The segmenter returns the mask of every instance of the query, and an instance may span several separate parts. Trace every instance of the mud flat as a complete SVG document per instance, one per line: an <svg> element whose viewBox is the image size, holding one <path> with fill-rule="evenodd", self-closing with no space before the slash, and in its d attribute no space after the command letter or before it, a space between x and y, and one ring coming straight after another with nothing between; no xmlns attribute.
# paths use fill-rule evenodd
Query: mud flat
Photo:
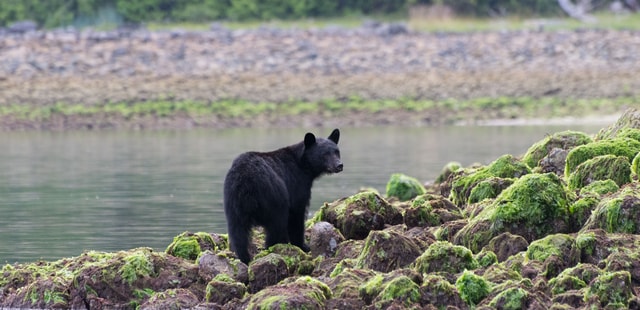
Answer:
<svg viewBox="0 0 640 310"><path fill-rule="evenodd" d="M264 235L258 230L254 234L253 261L248 265L243 264L230 252L226 236L204 232L180 234L164 251L140 248L117 252L88 251L77 257L3 266L0 281L0 307L27 308L155 309L159 308L230 309L435 309L445 307L456 309L525 309L638 308L640 304L640 207L640 110L628 109L616 122L593 136L574 130L554 133L535 143L521 156L505 154L486 166L461 167L458 163L447 163L438 179L427 184L403 174L391 175L384 193L368 189L324 205L307 223L306 235L311 251L306 254L295 246L280 244L263 250Z"/></svg>

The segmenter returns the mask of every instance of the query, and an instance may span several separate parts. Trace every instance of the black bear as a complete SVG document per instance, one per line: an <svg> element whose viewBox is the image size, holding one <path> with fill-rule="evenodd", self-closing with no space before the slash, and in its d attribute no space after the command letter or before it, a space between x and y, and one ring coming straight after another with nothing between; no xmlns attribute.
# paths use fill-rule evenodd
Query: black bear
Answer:
<svg viewBox="0 0 640 310"><path fill-rule="evenodd" d="M290 243L308 252L309 248L304 242L304 223L311 196L311 188L314 180L326 173L337 173L343 170L338 143L340 135L339 129L334 129L327 139L317 138L311 133L306 133L304 141L270 152L246 152L236 158L226 176L224 184L224 206L227 223L230 246L242 262L248 264L251 258L248 249L252 226L262 226L266 233L266 247L279 243Z"/></svg>

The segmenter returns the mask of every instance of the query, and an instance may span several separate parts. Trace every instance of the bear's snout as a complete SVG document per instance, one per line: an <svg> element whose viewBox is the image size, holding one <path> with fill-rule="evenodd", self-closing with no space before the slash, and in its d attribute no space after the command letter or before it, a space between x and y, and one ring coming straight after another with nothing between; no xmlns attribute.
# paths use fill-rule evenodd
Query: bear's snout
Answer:
<svg viewBox="0 0 640 310"><path fill-rule="evenodd" d="M335 167L333 172L336 173L343 171L343 165L344 164L340 163Z"/></svg>

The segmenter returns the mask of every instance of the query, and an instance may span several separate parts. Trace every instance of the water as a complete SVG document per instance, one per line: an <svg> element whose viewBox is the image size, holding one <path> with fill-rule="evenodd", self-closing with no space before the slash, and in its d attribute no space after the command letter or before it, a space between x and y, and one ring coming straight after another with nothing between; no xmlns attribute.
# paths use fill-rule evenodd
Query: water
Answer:
<svg viewBox="0 0 640 310"><path fill-rule="evenodd" d="M26 262L41 259L51 260L78 255L87 250L114 251L143 246L164 250L173 237L184 231L202 231L225 233L226 227L222 205L222 186L225 174L235 156L247 150L267 151L301 141L307 129L230 129L216 130L127 132L9 132L0 134L0 263ZM465 165L476 162L487 164L503 154L522 155L531 144L550 133L568 129L579 130L591 134L596 132L602 125L584 126L568 125L564 126L525 126L410 128L391 127L369 128L341 128L340 146L345 169L342 173L323 177L315 182L312 192L311 211L317 210L323 203L353 194L363 187L373 187L383 192L391 173L402 172L424 181L433 180L448 161L457 161ZM332 131L328 128L311 130L316 134L326 136Z"/></svg>

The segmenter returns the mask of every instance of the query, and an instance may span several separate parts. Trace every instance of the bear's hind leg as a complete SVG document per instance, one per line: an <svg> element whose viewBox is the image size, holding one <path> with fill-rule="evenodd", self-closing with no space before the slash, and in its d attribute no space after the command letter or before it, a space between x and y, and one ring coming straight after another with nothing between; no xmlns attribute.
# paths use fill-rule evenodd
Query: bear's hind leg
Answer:
<svg viewBox="0 0 640 310"><path fill-rule="evenodd" d="M242 224L229 222L228 227L229 241L231 250L236 253L237 257L244 263L248 265L251 259L248 249L249 244L249 240L251 233L251 226L247 226Z"/></svg>
<svg viewBox="0 0 640 310"><path fill-rule="evenodd" d="M265 248L269 248L269 247L279 243L289 243L289 238L287 226L287 221L286 217L281 217L277 219L274 217L272 222L265 226L266 239L265 242Z"/></svg>

